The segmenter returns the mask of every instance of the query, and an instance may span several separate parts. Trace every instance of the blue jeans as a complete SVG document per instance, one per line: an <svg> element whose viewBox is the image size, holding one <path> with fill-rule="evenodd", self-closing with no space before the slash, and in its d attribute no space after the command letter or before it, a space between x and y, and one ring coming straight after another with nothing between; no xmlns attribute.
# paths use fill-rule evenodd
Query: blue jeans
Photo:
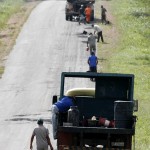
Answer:
<svg viewBox="0 0 150 150"><path fill-rule="evenodd" d="M53 134L53 138L56 139L57 137L57 130L58 122L58 118L59 110L56 105L52 105L52 124Z"/></svg>

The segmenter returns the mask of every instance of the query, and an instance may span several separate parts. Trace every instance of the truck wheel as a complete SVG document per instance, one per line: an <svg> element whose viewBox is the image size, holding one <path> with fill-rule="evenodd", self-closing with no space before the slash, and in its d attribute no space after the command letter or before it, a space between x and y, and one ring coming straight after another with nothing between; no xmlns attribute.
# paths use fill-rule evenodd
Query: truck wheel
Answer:
<svg viewBox="0 0 150 150"><path fill-rule="evenodd" d="M69 17L66 15L66 19L67 21Z"/></svg>
<svg viewBox="0 0 150 150"><path fill-rule="evenodd" d="M71 22L73 18L71 14L70 19Z"/></svg>

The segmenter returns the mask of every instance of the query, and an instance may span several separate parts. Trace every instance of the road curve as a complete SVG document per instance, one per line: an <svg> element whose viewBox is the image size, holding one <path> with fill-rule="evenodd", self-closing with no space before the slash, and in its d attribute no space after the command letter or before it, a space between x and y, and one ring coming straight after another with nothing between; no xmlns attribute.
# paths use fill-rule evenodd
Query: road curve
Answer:
<svg viewBox="0 0 150 150"><path fill-rule="evenodd" d="M38 118L41 117L45 120L45 126L49 128L51 140L56 149L56 141L52 140L51 127L51 121L50 119L51 115L50 111L52 102L52 95L59 94L60 80L60 75L62 71L79 71L84 72L88 70L87 59L90 53L86 51L86 43L87 37L81 34L85 30L90 30L90 25L80 25L76 22L65 21L65 1L50 0L41 2L32 12L27 21L24 25L9 56L5 66L5 71L0 81L0 150L25 150L29 149L30 137L35 126ZM85 82L81 82L79 86L86 86ZM35 140L34 142L34 150L35 150ZM77 85L79 83L73 83Z"/></svg>

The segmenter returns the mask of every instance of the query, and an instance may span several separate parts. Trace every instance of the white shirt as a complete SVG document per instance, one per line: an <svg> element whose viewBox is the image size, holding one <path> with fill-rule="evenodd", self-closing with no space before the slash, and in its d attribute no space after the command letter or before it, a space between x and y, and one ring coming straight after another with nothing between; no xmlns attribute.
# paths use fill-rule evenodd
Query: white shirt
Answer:
<svg viewBox="0 0 150 150"><path fill-rule="evenodd" d="M47 148L48 147L48 143L46 137L48 134L49 136L49 132L47 128L46 128L42 125L40 125L40 126L34 129L33 134L34 135L36 136L36 141L38 149L39 148Z"/></svg>
<svg viewBox="0 0 150 150"><path fill-rule="evenodd" d="M102 30L98 25L94 25L94 29L97 33L102 31Z"/></svg>

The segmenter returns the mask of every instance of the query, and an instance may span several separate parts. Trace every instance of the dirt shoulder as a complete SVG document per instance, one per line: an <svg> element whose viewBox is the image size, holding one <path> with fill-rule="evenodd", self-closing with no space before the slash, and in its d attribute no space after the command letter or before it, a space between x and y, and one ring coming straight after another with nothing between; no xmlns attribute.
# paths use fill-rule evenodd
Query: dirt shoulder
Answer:
<svg viewBox="0 0 150 150"><path fill-rule="evenodd" d="M100 41L100 43L98 43L98 51L99 65L100 65L99 68L100 68L99 71L102 72L107 72L109 69L109 59L113 54L114 51L116 47L118 42L119 42L119 32L116 25L116 21L113 15L112 10L111 4L110 1L98 0L96 2L95 9L96 7L96 14L97 24L99 24L103 31L104 43L103 45ZM100 10L101 5L106 8L107 12L107 19L109 22L109 24L105 25L106 24L101 24L100 21L101 16L100 12L101 8Z"/></svg>
<svg viewBox="0 0 150 150"><path fill-rule="evenodd" d="M34 7L37 6L38 3L40 3L40 1L32 0L28 0L27 2L22 5L20 11L13 15L12 15L7 24L7 27L3 30L0 31L0 77L4 70L4 63L7 58L7 57L15 44L15 41L24 23L27 19L31 12Z"/></svg>

